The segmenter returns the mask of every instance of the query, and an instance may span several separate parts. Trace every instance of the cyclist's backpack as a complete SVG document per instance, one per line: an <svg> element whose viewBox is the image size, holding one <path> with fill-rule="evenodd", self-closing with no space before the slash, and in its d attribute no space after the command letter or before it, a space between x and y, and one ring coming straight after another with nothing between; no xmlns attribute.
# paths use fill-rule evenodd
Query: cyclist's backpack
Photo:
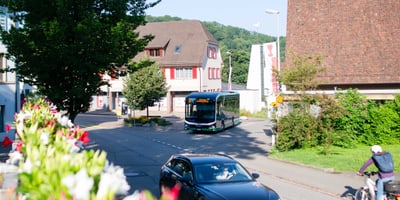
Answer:
<svg viewBox="0 0 400 200"><path fill-rule="evenodd" d="M385 152L382 154L375 154L371 157L373 158L375 164L381 172L386 173L393 172L394 168L394 164L393 161L392 156L389 152Z"/></svg>

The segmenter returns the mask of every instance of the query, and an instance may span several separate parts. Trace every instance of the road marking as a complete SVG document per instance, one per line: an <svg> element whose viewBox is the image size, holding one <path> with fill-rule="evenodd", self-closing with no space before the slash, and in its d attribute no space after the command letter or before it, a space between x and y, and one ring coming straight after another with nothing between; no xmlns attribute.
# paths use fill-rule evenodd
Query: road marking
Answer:
<svg viewBox="0 0 400 200"><path fill-rule="evenodd" d="M147 176L145 173L141 172L127 172L123 174L127 177L138 177Z"/></svg>
<svg viewBox="0 0 400 200"><path fill-rule="evenodd" d="M152 141L163 145L171 147L175 149L180 150L180 152L182 152L193 153L193 151L186 149L180 146L179 146L169 143L155 139L152 139Z"/></svg>

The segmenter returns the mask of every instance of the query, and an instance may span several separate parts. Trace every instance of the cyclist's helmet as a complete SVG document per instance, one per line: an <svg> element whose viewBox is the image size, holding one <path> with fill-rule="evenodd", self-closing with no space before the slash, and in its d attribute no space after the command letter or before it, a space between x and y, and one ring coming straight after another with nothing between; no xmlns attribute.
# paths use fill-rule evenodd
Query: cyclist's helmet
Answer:
<svg viewBox="0 0 400 200"><path fill-rule="evenodd" d="M374 145L371 147L371 151L374 153L381 153L382 151L382 150L381 146L378 145Z"/></svg>

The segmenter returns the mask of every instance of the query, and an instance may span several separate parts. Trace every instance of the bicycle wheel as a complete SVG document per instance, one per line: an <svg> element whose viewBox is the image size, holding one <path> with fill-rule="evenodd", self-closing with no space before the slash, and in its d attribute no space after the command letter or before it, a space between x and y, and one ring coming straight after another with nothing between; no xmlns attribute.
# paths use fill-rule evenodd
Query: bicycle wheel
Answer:
<svg viewBox="0 0 400 200"><path fill-rule="evenodd" d="M363 188L361 188L357 190L354 197L354 200L373 200L370 195L369 191L368 191Z"/></svg>

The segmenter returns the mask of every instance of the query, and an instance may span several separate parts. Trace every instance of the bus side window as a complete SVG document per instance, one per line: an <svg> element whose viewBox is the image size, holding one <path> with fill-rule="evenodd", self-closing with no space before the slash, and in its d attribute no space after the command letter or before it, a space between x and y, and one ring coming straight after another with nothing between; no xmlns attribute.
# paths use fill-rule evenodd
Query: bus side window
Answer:
<svg viewBox="0 0 400 200"><path fill-rule="evenodd" d="M216 103L215 107L216 105L215 111L216 109L216 118L219 120L223 119L223 96L220 96L216 98Z"/></svg>
<svg viewBox="0 0 400 200"><path fill-rule="evenodd" d="M224 106L222 102L219 102L217 105L217 118L219 119L223 119L225 118L224 111L223 113L224 108L223 108Z"/></svg>

